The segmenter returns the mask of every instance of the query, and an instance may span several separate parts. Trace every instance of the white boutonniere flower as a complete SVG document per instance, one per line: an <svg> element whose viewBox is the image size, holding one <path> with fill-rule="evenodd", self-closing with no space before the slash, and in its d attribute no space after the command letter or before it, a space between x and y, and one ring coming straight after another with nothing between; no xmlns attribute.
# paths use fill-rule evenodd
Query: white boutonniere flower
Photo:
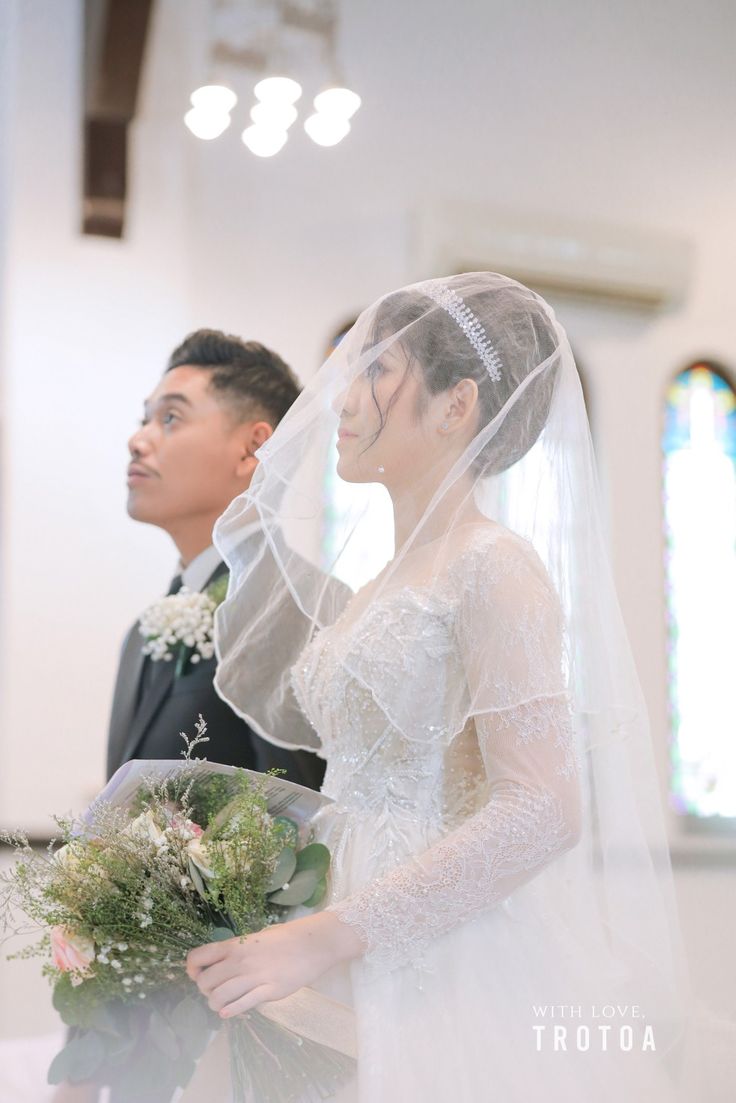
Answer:
<svg viewBox="0 0 736 1103"><path fill-rule="evenodd" d="M152 661L176 661L175 677L182 675L189 664L195 664L214 657L214 614L217 606L225 599L228 581L226 575L213 582L204 592L195 592L183 587L175 594L166 596L153 603L142 615L139 622L139 632L144 637L143 653L151 657Z"/></svg>

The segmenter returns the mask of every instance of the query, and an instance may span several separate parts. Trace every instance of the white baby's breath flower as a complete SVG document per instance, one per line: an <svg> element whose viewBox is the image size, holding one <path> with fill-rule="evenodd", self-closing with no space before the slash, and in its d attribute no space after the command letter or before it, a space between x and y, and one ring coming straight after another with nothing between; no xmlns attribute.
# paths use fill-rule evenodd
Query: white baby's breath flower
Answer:
<svg viewBox="0 0 736 1103"><path fill-rule="evenodd" d="M144 639L143 652L155 661L171 661L176 650L182 647L192 650L189 662L196 663L203 658L208 659L214 656L213 632L214 628L214 614L217 604L206 592L193 592L183 586L178 593L164 597L153 603L140 617L139 630Z"/></svg>

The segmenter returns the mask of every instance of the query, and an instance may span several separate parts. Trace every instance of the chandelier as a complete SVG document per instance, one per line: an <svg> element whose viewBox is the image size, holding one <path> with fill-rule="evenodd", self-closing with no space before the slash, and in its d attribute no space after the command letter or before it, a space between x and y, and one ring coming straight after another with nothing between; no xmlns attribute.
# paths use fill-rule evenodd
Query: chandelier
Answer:
<svg viewBox="0 0 736 1103"><path fill-rule="evenodd" d="M250 152L262 158L276 155L287 142L290 130L297 119L305 85L311 88L313 108L303 120L303 130L315 144L325 147L337 145L351 131L351 120L361 105L361 97L347 86L338 67L336 47L337 0L211 0L208 68L216 77L191 93L191 106L183 118L187 127L199 140L215 140L229 128L240 97L232 85L241 85L246 74L253 82L249 124L242 130L242 140Z"/></svg>

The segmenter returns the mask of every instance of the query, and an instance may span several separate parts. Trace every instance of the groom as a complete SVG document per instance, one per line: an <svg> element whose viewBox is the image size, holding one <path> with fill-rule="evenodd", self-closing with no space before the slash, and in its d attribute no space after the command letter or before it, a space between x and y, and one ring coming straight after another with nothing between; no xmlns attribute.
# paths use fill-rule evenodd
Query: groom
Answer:
<svg viewBox="0 0 736 1103"><path fill-rule="evenodd" d="M300 391L295 375L279 356L259 343L240 339L204 328L193 333L171 354L165 373L144 404L144 417L129 441L127 510L132 519L164 529L175 545L180 560L168 593L174 594L183 586L192 591L225 591L227 568L212 542L212 526L231 501L248 487L258 462L253 454L269 437ZM309 752L286 750L264 741L218 696L213 686L216 658L204 659L179 671L174 662L143 655L144 639L136 622L125 639L114 693L107 756L107 777L128 759L178 759L184 747L181 730L191 735L200 712L206 722L209 741L201 745L201 754L210 760L265 772L275 766L286 770L285 778L319 790L324 774L324 761Z"/></svg>
<svg viewBox="0 0 736 1103"><path fill-rule="evenodd" d="M180 560L168 594L176 594L182 585L193 591L205 591L226 580L227 567L212 543L212 526L232 500L248 487L258 462L253 454L270 436L301 390L294 373L274 352L253 341L246 342L215 330L202 329L190 334L171 355L165 373L145 403L143 420L129 441L127 510L132 519L164 529L174 544ZM107 760L108 778L128 759L179 759L184 746L180 731L193 735L199 714L206 720L208 741L197 749L209 760L266 772L271 767L285 768L285 778L319 790L324 775L325 761L308 752L283 750L262 739L221 700L213 686L216 658L204 659L177 672L175 661L156 660L143 654L144 639L136 621L127 634L120 659L110 721ZM54 1103L96 1103L99 1089L95 1083L62 1084L54 1095ZM114 1089L112 1099L122 1099Z"/></svg>

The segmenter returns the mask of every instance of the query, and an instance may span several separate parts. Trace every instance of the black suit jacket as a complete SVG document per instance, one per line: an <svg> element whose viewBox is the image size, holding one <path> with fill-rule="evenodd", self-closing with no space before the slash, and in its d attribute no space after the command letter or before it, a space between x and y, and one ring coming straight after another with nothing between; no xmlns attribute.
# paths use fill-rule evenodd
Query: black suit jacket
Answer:
<svg viewBox="0 0 736 1103"><path fill-rule="evenodd" d="M124 642L115 688L109 730L107 761L107 778L129 759L178 759L186 746L179 733L183 731L192 738L199 713L206 720L208 741L196 748L194 753L213 761L264 772L273 767L283 768L287 779L318 790L324 778L325 762L310 752L280 748L261 738L218 696L213 686L216 658L188 666L185 673L174 678L175 661L153 661L142 654L143 639L136 623L130 630ZM222 562L209 579L207 585L227 572L227 566ZM149 666L144 679L144 666Z"/></svg>

